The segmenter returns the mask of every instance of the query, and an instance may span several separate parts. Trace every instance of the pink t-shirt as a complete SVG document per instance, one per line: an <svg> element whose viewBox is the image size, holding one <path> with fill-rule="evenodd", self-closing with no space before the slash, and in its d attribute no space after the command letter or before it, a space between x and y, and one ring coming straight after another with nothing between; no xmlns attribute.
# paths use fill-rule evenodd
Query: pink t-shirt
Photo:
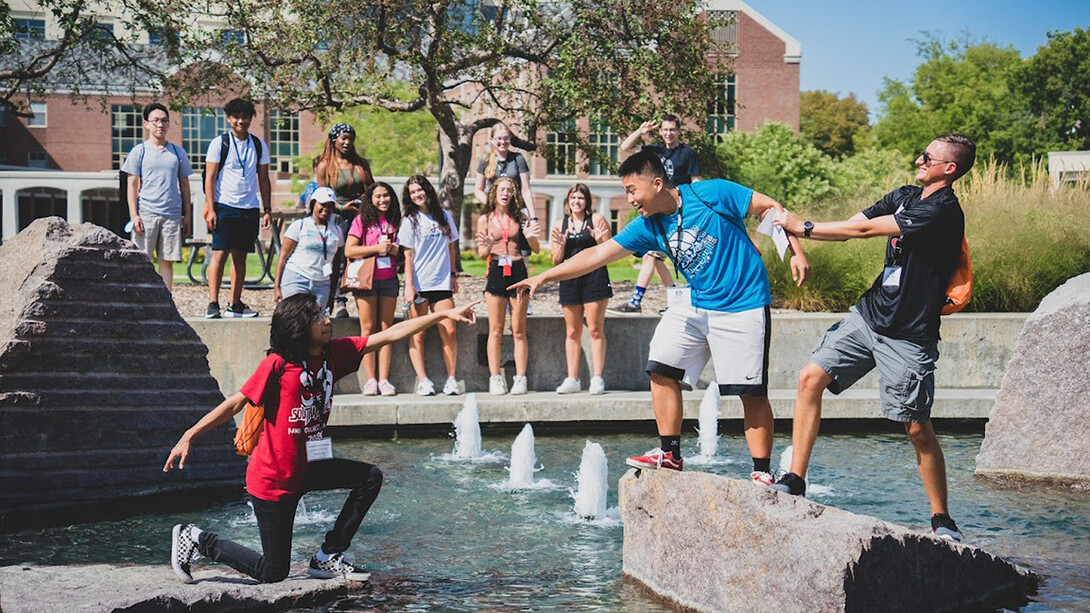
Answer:
<svg viewBox="0 0 1090 613"><path fill-rule="evenodd" d="M391 242L396 242L397 229L387 222L384 217L380 217L377 225L368 226L365 234L362 225L362 216L355 216L349 231L349 236L354 236L360 239L363 246L373 246L378 244L381 236L386 235ZM386 256L381 256L376 259L374 275L374 280L382 280L397 277L397 265L393 258Z"/></svg>

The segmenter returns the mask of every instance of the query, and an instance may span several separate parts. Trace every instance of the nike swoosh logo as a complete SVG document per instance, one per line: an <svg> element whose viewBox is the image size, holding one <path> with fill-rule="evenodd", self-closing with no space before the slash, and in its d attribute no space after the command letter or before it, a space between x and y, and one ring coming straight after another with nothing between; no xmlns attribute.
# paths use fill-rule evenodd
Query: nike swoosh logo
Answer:
<svg viewBox="0 0 1090 613"><path fill-rule="evenodd" d="M760 377L756 376L746 376L746 380L749 381L756 380Z"/></svg>

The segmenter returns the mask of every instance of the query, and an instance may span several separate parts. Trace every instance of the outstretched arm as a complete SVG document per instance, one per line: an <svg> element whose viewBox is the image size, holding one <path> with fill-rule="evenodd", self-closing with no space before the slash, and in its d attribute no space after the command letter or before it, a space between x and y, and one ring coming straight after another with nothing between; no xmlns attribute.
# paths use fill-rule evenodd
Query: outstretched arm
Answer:
<svg viewBox="0 0 1090 613"><path fill-rule="evenodd" d="M880 236L899 236L903 233L892 214L868 219L861 212L846 221L832 222L815 222L809 238L813 240L828 241L844 241L852 239L865 238ZM803 221L793 214L788 213L784 218L773 222L790 232L800 235L804 234Z"/></svg>
<svg viewBox="0 0 1090 613"><path fill-rule="evenodd" d="M583 251L559 265L548 270L543 273L511 285L508 290L527 290L532 294L545 282L566 280L581 276L609 263L632 254L632 252L624 248L616 240L612 239L599 244L593 248Z"/></svg>
<svg viewBox="0 0 1090 613"><path fill-rule="evenodd" d="M480 304L482 300L477 300L467 305L435 312L423 316L405 320L368 337L365 352L374 351L383 346L405 339L434 325L445 318L469 324L476 323L475 307Z"/></svg>
<svg viewBox="0 0 1090 613"><path fill-rule="evenodd" d="M809 279L811 271L810 265L804 254L801 243L795 233L785 228L785 232L788 239L788 245L792 255L789 262L793 279L799 287ZM786 212L782 205L772 198L758 192L754 192L747 212L756 215L761 218L770 213L780 215Z"/></svg>
<svg viewBox="0 0 1090 613"><path fill-rule="evenodd" d="M167 472L173 468L174 462L178 459L178 469L184 469L186 461L191 450L192 440L203 433L224 423L246 407L248 400L242 393L238 392L225 400L203 417L193 426L184 433L169 454L162 472Z"/></svg>

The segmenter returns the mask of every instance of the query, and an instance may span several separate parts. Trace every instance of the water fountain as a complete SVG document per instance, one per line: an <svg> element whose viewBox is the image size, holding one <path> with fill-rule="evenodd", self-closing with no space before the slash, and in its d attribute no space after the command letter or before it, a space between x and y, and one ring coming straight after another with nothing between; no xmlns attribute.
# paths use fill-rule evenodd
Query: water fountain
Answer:
<svg viewBox="0 0 1090 613"><path fill-rule="evenodd" d="M719 395L718 386L713 384L708 387L702 399L699 409L699 418L698 423L700 458L704 460L710 460L716 456L720 436L718 432L719 406Z"/></svg>
<svg viewBox="0 0 1090 613"><path fill-rule="evenodd" d="M466 396L464 405L454 420L455 435L456 441L452 455L456 458L469 460L481 458L483 454L481 443L481 434L479 422L479 413L475 394L471 393Z"/></svg>
<svg viewBox="0 0 1090 613"><path fill-rule="evenodd" d="M533 430L530 424L526 424L515 440L512 446L508 486L512 488L528 488L534 486L534 473L537 462Z"/></svg>
<svg viewBox="0 0 1090 613"><path fill-rule="evenodd" d="M577 477L577 490L573 493L574 503L574 509L577 516L586 519L600 519L605 517L607 509L608 475L608 461L600 444L587 441L584 447Z"/></svg>

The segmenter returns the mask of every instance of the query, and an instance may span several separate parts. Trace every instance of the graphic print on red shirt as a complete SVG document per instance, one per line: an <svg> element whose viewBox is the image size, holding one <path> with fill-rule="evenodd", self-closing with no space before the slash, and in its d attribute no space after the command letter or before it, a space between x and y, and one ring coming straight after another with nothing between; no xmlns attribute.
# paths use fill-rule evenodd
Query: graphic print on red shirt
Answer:
<svg viewBox="0 0 1090 613"><path fill-rule="evenodd" d="M287 362L277 354L268 355L239 391L253 404L265 401L265 418L261 437L250 458L246 476L247 491L258 499L277 501L300 493L307 466L306 440L322 438L332 404L331 399L334 382L358 370L367 337L348 337L333 340L323 356L309 358L302 364Z"/></svg>

